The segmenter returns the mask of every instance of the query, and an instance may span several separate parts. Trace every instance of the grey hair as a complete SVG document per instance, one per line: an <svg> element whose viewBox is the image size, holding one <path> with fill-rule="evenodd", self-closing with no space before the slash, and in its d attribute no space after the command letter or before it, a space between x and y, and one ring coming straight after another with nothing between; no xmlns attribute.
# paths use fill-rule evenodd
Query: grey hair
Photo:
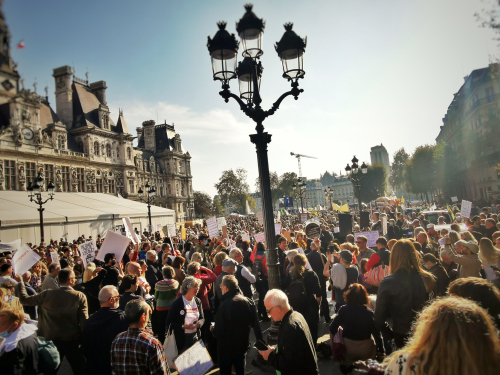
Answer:
<svg viewBox="0 0 500 375"><path fill-rule="evenodd" d="M154 250L150 250L146 252L146 258L149 260L154 259L156 256L156 251Z"/></svg>
<svg viewBox="0 0 500 375"><path fill-rule="evenodd" d="M271 289L266 293L265 300L269 299L273 307L275 306L279 306L286 309L290 309L292 307L290 307L287 295L282 291L278 289Z"/></svg>
<svg viewBox="0 0 500 375"><path fill-rule="evenodd" d="M298 251L296 250L289 250L286 255L289 261L293 262L293 258L298 254Z"/></svg>
<svg viewBox="0 0 500 375"><path fill-rule="evenodd" d="M201 263L201 262L203 258L201 253L196 252L192 254L191 258L191 262L196 262Z"/></svg>
<svg viewBox="0 0 500 375"><path fill-rule="evenodd" d="M192 276L187 276L184 280L182 284L180 289L181 293L181 295L186 295L190 289L196 286L200 286L202 282L201 280Z"/></svg>
<svg viewBox="0 0 500 375"><path fill-rule="evenodd" d="M113 298L113 291L116 291L118 294L117 288L113 285L106 285L108 286L104 286L100 291L98 295L98 299L100 304L106 303L112 296Z"/></svg>
<svg viewBox="0 0 500 375"><path fill-rule="evenodd" d="M242 256L242 252L237 248L233 249L229 252L229 257L233 259L237 256L241 254Z"/></svg>

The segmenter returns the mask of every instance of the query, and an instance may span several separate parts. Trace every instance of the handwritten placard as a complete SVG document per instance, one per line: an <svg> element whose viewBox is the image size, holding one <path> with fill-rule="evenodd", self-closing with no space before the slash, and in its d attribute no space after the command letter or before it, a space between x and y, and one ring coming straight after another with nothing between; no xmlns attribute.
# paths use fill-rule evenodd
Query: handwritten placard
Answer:
<svg viewBox="0 0 500 375"><path fill-rule="evenodd" d="M250 238L249 233L243 233L242 236L242 241L250 241Z"/></svg>
<svg viewBox="0 0 500 375"><path fill-rule="evenodd" d="M27 271L37 262L41 259L39 255L34 252L26 243L21 248L16 251L12 259L12 265L14 270L17 275L23 275Z"/></svg>
<svg viewBox="0 0 500 375"><path fill-rule="evenodd" d="M56 251L51 251L50 254L52 263L59 264L60 264L60 262L58 254Z"/></svg>
<svg viewBox="0 0 500 375"><path fill-rule="evenodd" d="M275 234L280 234L281 232L281 227L282 227L281 223L276 223L275 226Z"/></svg>
<svg viewBox="0 0 500 375"><path fill-rule="evenodd" d="M222 230L223 225L224 226L228 226L227 225L225 217L219 217L221 218L217 218L217 222L218 230Z"/></svg>
<svg viewBox="0 0 500 375"><path fill-rule="evenodd" d="M140 241L139 240L133 228L129 218L127 217L123 217L125 218L122 218L124 229L125 227L126 236L130 239L131 239L134 244L139 244Z"/></svg>
<svg viewBox="0 0 500 375"><path fill-rule="evenodd" d="M95 257L96 245L95 240L91 240L79 245L79 252L80 252L84 268L88 265L87 264L93 261Z"/></svg>
<svg viewBox="0 0 500 375"><path fill-rule="evenodd" d="M212 217L206 220L209 234L210 237L218 237L219 233L218 224L217 226L217 221L216 217Z"/></svg>
<svg viewBox="0 0 500 375"><path fill-rule="evenodd" d="M307 222L308 215L307 213L303 213L302 215L301 213L301 221L303 224L306 220Z"/></svg>
<svg viewBox="0 0 500 375"><path fill-rule="evenodd" d="M169 237L173 237L177 236L176 228L175 224L167 224L167 233Z"/></svg>
<svg viewBox="0 0 500 375"><path fill-rule="evenodd" d="M206 373L213 367L213 363L209 354L204 345L203 341L199 340L187 350L177 357L177 359L173 362L179 374L180 375L201 375Z"/></svg>
<svg viewBox="0 0 500 375"><path fill-rule="evenodd" d="M260 242L265 243L265 234L263 231L262 233L258 233L254 235L255 240L257 243Z"/></svg>
<svg viewBox="0 0 500 375"><path fill-rule="evenodd" d="M461 216L468 218L470 218L471 211L472 207L472 202L466 200L462 200L461 211Z"/></svg>
<svg viewBox="0 0 500 375"><path fill-rule="evenodd" d="M355 233L354 235L356 240L359 236L363 235L363 236L367 237L368 241L367 243L367 247L376 247L376 241L379 237L380 236L378 231L374 231L370 232L363 232Z"/></svg>

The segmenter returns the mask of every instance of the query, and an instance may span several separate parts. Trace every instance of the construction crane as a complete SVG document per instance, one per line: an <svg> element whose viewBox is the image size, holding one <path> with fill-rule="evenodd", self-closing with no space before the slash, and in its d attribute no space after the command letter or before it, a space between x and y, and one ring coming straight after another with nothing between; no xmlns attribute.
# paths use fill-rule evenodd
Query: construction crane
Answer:
<svg viewBox="0 0 500 375"><path fill-rule="evenodd" d="M317 159L317 157L314 157L300 154L296 154L292 152L290 152L290 155L296 157L298 161L299 172L299 176L297 177L304 177L302 176L301 163L301 159L299 158L303 157L308 158Z"/></svg>

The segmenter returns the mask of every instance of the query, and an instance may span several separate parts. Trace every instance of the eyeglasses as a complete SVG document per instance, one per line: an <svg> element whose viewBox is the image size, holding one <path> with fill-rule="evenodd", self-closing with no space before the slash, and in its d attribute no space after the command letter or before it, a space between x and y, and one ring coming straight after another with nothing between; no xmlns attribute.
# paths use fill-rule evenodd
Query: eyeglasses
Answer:
<svg viewBox="0 0 500 375"><path fill-rule="evenodd" d="M266 308L266 313L269 315L274 308L278 306L273 306L272 308L268 310Z"/></svg>
<svg viewBox="0 0 500 375"><path fill-rule="evenodd" d="M117 300L121 297L118 295L116 296L114 296L110 297L110 300Z"/></svg>

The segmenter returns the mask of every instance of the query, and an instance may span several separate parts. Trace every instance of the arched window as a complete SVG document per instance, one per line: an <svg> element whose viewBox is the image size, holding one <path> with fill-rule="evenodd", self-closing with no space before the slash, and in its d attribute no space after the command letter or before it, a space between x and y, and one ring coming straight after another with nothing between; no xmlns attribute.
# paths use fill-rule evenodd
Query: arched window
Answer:
<svg viewBox="0 0 500 375"><path fill-rule="evenodd" d="M100 152L99 154L99 144L96 140L96 142L94 142L94 154L97 156L99 156Z"/></svg>
<svg viewBox="0 0 500 375"><path fill-rule="evenodd" d="M106 155L107 157L111 157L111 146L112 145L108 144L106 146Z"/></svg>
<svg viewBox="0 0 500 375"><path fill-rule="evenodd" d="M116 157L119 158L119 149L117 146L116 153Z"/></svg>
<svg viewBox="0 0 500 375"><path fill-rule="evenodd" d="M128 159L130 160L132 155L130 147L128 147L127 150L127 159Z"/></svg>

